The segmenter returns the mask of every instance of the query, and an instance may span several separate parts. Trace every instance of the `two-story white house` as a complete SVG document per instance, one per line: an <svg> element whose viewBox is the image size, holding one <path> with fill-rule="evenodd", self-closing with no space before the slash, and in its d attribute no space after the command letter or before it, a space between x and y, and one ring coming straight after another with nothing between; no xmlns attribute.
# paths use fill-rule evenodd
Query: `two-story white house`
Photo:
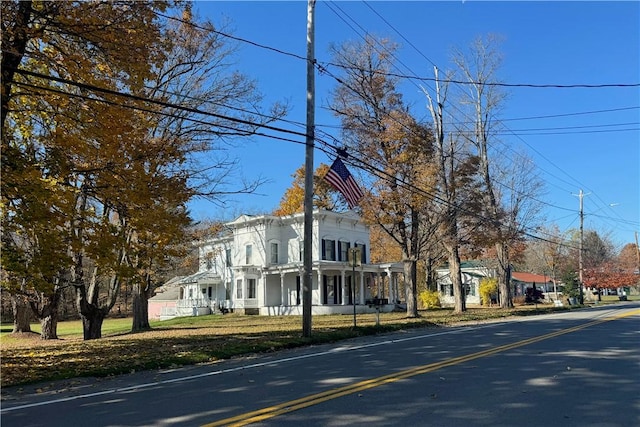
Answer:
<svg viewBox="0 0 640 427"><path fill-rule="evenodd" d="M159 293L151 299L149 309L150 317L161 318L209 313L228 310L248 314L275 315L302 314L302 297L304 213L281 217L269 215L243 215L224 225L224 231L217 237L199 243L199 271L194 275L174 280L161 288ZM383 311L390 311L405 298L402 263L370 264L369 227L363 223L359 216L351 211L340 213L317 209L313 213L312 252L312 314L352 313L355 305L357 312L374 311L369 300L376 298L383 303L377 308ZM357 247L361 255L361 264L355 267L349 262L349 251ZM168 300L164 295L172 295Z"/></svg>

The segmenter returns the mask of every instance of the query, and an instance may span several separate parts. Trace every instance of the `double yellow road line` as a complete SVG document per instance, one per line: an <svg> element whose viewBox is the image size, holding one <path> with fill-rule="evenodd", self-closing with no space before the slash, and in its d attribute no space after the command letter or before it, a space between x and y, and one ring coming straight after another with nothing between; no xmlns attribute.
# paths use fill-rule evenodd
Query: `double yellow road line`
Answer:
<svg viewBox="0 0 640 427"><path fill-rule="evenodd" d="M415 376L431 372L447 367L528 345L610 321L629 316L640 314L640 310L634 310L625 313L592 321L588 323L542 335L513 343L500 346L474 353L437 362L351 384L268 407L235 416L204 425L203 427L232 426L244 426L251 423L255 423L344 396L398 381Z"/></svg>

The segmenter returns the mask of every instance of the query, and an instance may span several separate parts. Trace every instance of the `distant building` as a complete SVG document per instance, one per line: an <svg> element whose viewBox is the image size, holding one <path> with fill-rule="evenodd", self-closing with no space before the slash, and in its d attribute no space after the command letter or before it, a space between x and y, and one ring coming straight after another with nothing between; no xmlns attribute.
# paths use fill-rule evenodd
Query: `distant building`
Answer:
<svg viewBox="0 0 640 427"><path fill-rule="evenodd" d="M220 236L199 243L199 271L193 275L172 280L158 289L156 294L149 302L149 318L166 318L231 311L248 314L277 315L302 314L303 235L304 213L281 217L266 215L255 216L243 215L226 224ZM402 279L403 268L401 263L369 264L370 254L369 229L354 212L339 213L317 209L313 214L312 269L312 314L353 313L354 292L357 312L375 311L368 303L374 297L382 301L381 311L392 311L404 296ZM361 254L361 265L354 269L349 262L349 251L357 247ZM163 295L170 293L174 299L172 305Z"/></svg>
<svg viewBox="0 0 640 427"><path fill-rule="evenodd" d="M481 304L480 298L479 287L481 279L491 277L497 277L497 273L495 269L486 266L483 262L477 261L465 261L461 263L461 272L462 280L466 293L466 302L470 304ZM553 296L554 289L551 277L529 273L515 271L511 273L511 288L513 292L513 296L520 296L525 295L526 289L534 287L541 289L544 294ZM441 301L445 305L452 305L455 303L451 278L449 272L448 266L444 266L436 269L437 285Z"/></svg>

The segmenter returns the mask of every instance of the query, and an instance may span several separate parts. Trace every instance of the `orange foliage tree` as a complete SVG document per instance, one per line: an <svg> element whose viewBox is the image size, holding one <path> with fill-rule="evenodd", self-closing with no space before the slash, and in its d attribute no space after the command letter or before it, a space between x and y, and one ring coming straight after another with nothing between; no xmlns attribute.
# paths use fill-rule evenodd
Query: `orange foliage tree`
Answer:
<svg viewBox="0 0 640 427"><path fill-rule="evenodd" d="M273 212L274 215L279 216L291 215L296 213L300 213L304 211L304 192L305 166L303 165L292 174L293 180L292 185L285 192L278 207ZM337 197L338 192L328 183L323 179L330 167L325 164L320 164L314 173L313 184L314 191L313 198L314 207L329 210L333 210L341 204Z"/></svg>

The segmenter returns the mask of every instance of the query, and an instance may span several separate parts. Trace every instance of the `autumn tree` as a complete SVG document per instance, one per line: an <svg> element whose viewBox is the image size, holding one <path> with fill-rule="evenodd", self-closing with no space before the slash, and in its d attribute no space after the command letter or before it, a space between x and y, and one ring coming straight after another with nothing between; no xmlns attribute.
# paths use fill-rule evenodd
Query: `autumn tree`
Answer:
<svg viewBox="0 0 640 427"><path fill-rule="evenodd" d="M274 210L273 215L280 216L290 215L303 212L304 208L304 194L305 166L303 165L292 174L293 180L292 184L285 192L278 207ZM315 208L334 210L344 205L340 200L336 191L324 178L329 168L326 164L320 164L314 173L313 182L313 204Z"/></svg>
<svg viewBox="0 0 640 427"><path fill-rule="evenodd" d="M229 193L251 193L262 183L261 179L249 181L233 175L237 161L228 157L225 151L236 138L251 135L263 125L274 121L286 114L286 105L275 103L266 115L261 111L262 96L254 81L228 67L236 48L209 22L199 20L188 6L179 20L169 20L162 33L167 47L167 59L148 84L144 93L147 98L163 101L162 115L154 115L144 139L146 147L153 147L161 153L145 164L145 175L155 183L154 191L141 200L154 200L154 205L137 211L142 212L153 210L154 215L141 218L144 222L136 229L136 243L142 242L141 231L145 231L147 235L142 251L146 258L143 273L134 284L134 308L133 330L149 328L147 313L148 301L162 277L155 272L162 268L167 255L174 256L184 252L185 239L189 236L185 229L188 224L188 216L183 205L192 197L201 197L218 203ZM154 236L156 228L152 224L164 224L165 235L160 239ZM206 121L200 120L203 114L209 115ZM198 157L205 157L205 161L199 161ZM142 259L136 255L137 264Z"/></svg>
<svg viewBox="0 0 640 427"><path fill-rule="evenodd" d="M526 247L524 253L524 261L525 271L530 271L538 273L545 273L550 275L554 283L554 287L556 292L558 291L556 284L558 276L562 268L563 261L566 257L569 251L565 241L565 237L556 224L548 227L543 227L538 230L539 238L533 238L526 241Z"/></svg>
<svg viewBox="0 0 640 427"><path fill-rule="evenodd" d="M617 261L620 266L625 269L632 271L640 271L640 251L637 244L633 243L628 243L621 249L617 257Z"/></svg>
<svg viewBox="0 0 640 427"><path fill-rule="evenodd" d="M433 170L430 162L433 151L431 129L413 117L397 89L397 81L389 75L396 46L390 41L368 37L363 43L347 43L332 49L334 60L344 72L339 84L333 92L330 108L341 121L346 144L372 173L375 178L366 186L370 189L361 205L362 217L369 223L380 227L401 247L406 289L407 316L417 317L417 263L430 236L429 230L422 226L427 215L425 207L432 196L428 191L432 188Z"/></svg>
<svg viewBox="0 0 640 427"><path fill-rule="evenodd" d="M134 285L134 330L147 328L146 301L160 279L155 273L178 246L183 229L190 221L185 202L195 196L219 199L233 191L228 184L244 182L230 179L235 162L225 157L213 158L213 147L222 153L233 137L250 135L264 123L277 119L284 111L277 106L270 115L260 113L261 98L253 81L229 68L225 59L234 52L210 23L195 23L189 4L185 4L179 19L165 17L167 2L3 2L2 163L3 183L3 242L13 239L14 262L2 264L16 288L23 285L31 296L48 292L46 301L54 303L61 288L74 287L78 311L83 321L85 339L100 338L103 317L111 310L123 282ZM59 254L51 257L46 272L36 269L44 251ZM252 192L256 187L256 181L234 187L236 192ZM205 165L198 161L207 153ZM31 181L33 190L22 184Z"/></svg>
<svg viewBox="0 0 640 427"><path fill-rule="evenodd" d="M434 68L435 78L435 92L432 96L427 89L421 88L428 100L427 107L431 114L435 138L436 187L440 196L432 202L432 207L438 218L435 222L438 226L437 235L445 251L454 295L454 311L458 313L466 311L466 298L461 275L460 252L461 239L460 234L460 224L465 209L462 204L466 178L470 175L468 171L473 162L473 158L462 154L464 148L459 139L451 130L445 128L445 108L448 108L447 97L448 84L441 85L438 75L438 70ZM471 167L471 176L475 172Z"/></svg>
<svg viewBox="0 0 640 427"><path fill-rule="evenodd" d="M476 235L485 237L485 243L495 247L498 275L499 300L502 308L513 307L511 286L511 262L510 251L514 245L520 241L525 229L534 225L541 206L534 196L541 195L542 181L538 178L532 161L521 153L515 153L509 161L500 161L503 150L496 147L495 131L501 126L498 116L506 96L495 83L498 83L497 74L502 62L502 57L498 49L498 38L490 35L487 39L477 38L472 44L468 53L458 50L454 52L454 62L465 80L465 84L462 89L461 109L467 106L471 124L470 130L461 132L475 147L479 163L478 175L482 188L483 210L479 225L483 225L482 232Z"/></svg>
<svg viewBox="0 0 640 427"><path fill-rule="evenodd" d="M48 77L53 76L60 78L71 77L85 84L113 88L116 74L120 85L132 88L140 87L163 55L154 40L158 36L155 11L165 11L167 2L139 2L128 4L103 1L79 2L2 1L2 121L3 222L10 225L3 232L3 241L29 235L12 246L19 251L18 256L28 260L30 268L19 280L34 291L42 305L43 338L55 338L55 318L60 287L68 283L71 253L74 249L71 223L78 190L64 174L69 172L65 150L75 140L62 140L62 145L56 145L56 137L74 120L77 124L83 116L87 121L96 121L88 105L81 101L86 92L75 90L76 98L61 96L60 91L65 89ZM32 277L44 276L37 271L37 254L43 254L42 247L57 253L49 258L47 280L32 281ZM25 181L31 182L30 188L22 186ZM33 214L29 212L40 211L33 222ZM76 165L87 172L86 165Z"/></svg>

